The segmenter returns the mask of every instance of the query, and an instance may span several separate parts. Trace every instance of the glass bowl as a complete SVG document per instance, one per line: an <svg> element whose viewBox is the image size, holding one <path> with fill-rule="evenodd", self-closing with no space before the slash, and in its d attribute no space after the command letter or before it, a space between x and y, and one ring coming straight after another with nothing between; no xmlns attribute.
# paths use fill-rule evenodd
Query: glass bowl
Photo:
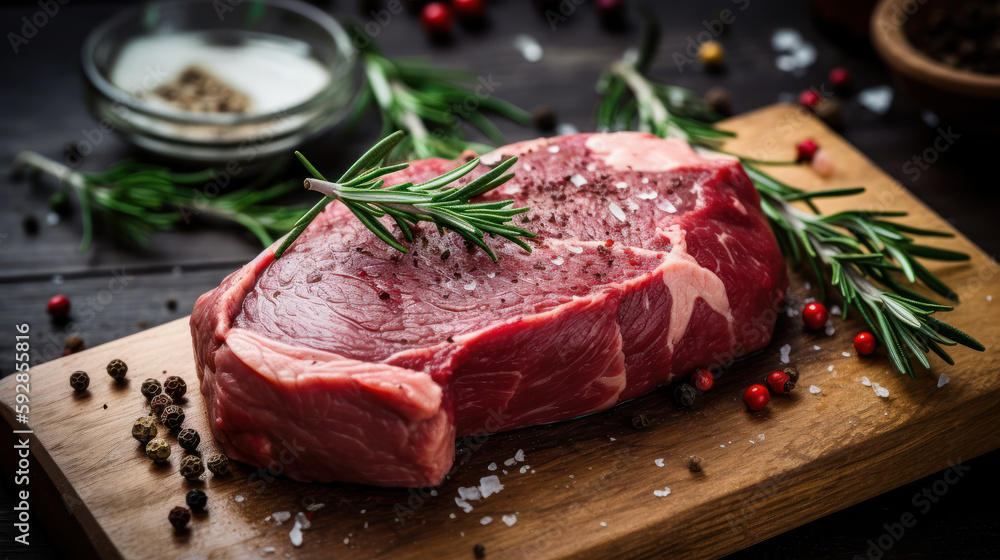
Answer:
<svg viewBox="0 0 1000 560"><path fill-rule="evenodd" d="M345 31L329 14L299 0L269 0L250 2L209 2L201 0L185 0L147 4L127 9L94 30L85 41L82 56L87 85L87 104L105 130L118 130L139 147L170 158L201 163L260 161L292 150L308 138L325 131L344 118L358 87L355 52ZM251 101L243 112L210 112L179 107L161 96L165 85L181 87L180 75L186 67L197 66L219 74L219 79Z"/></svg>

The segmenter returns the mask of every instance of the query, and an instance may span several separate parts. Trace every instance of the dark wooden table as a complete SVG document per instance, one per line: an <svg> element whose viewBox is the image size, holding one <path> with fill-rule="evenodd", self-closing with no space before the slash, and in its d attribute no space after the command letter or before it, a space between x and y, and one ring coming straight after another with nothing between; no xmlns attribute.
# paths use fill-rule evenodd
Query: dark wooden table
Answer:
<svg viewBox="0 0 1000 560"><path fill-rule="evenodd" d="M12 371L14 324L29 323L35 340L33 359L38 363L58 356L69 329L50 322L44 307L49 296L62 292L72 299L78 322L73 329L91 347L188 314L196 298L261 249L242 230L202 229L157 234L147 250L122 249L104 234L87 254L78 252L80 221L74 216L49 225L47 200L53 185L11 180L10 165L16 153L27 148L63 160L66 146L90 139L96 146L79 167L93 171L136 152L116 136L94 134L96 123L85 107L78 52L88 31L125 5L74 1L61 8L15 55L6 44L1 59L4 83L0 91L0 175L4 203L0 207L0 328L12 338L0 347L2 371ZM655 73L663 79L701 92L717 84L733 90L736 112L751 110L823 82L833 66L848 66L860 88L893 83L882 63L859 42L828 37L811 18L807 2L720 0L711 3L659 2L654 6L665 33ZM451 47L431 47L409 12L393 17L377 38L389 54L428 54L441 64L474 69L499 83L497 95L528 108L545 103L557 109L560 119L582 130L593 130L594 83L601 69L637 39L635 21L622 33L600 31L591 1L565 0L565 19L553 28L523 0L493 1L489 29L473 34L461 32ZM983 558L1000 557L1000 512L994 502L1000 495L1000 451L966 462L968 473L927 510L914 498L943 478L939 473L734 554L735 558L876 558L873 542L892 545L884 557ZM960 136L918 179L903 166L929 148L937 135L902 91L897 91L890 112L879 116L851 101L846 102L843 135L991 255L1000 251L999 207L994 164L996 143L951 130ZM737 18L722 38L727 50L727 70L715 76L688 65L681 71L671 63L671 53L683 52L723 7L733 9ZM13 558L59 558L59 528L32 525L30 547L12 542L13 496L6 487L0 494L0 554ZM799 77L776 69L770 39L775 28L796 28L818 48L818 60ZM337 130L305 146L312 160L334 170L376 137L370 125L350 135ZM36 2L5 3L0 12L3 32L20 32L22 20L40 10ZM511 45L514 33L529 33L545 47L544 59L536 63L526 62ZM915 514L918 524L901 535L887 537L906 511ZM359 15L354 1L321 5L337 14ZM43 224L37 236L24 233L21 221L31 213ZM115 275L128 279L125 289L109 297L101 295ZM537 132L503 125L511 140L530 138ZM301 175L292 165L287 173Z"/></svg>

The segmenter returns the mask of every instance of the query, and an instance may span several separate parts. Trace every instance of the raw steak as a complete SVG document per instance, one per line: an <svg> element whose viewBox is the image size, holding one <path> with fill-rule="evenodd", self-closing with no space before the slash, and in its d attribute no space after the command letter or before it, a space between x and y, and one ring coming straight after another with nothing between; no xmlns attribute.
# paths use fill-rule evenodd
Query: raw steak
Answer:
<svg viewBox="0 0 1000 560"><path fill-rule="evenodd" d="M520 225L538 234L531 255L503 239L487 239L500 258L496 264L453 232L440 237L432 226L422 229L406 255L387 247L338 204L329 205L280 260L273 260L273 246L197 301L191 321L198 372L214 435L229 456L252 465L272 468L300 481L349 481L384 486L430 486L439 484L452 466L456 436L483 434L572 418L603 410L689 374L695 368L716 366L768 344L787 281L784 262L760 209L758 195L736 159L697 156L685 143L637 133L571 135L512 144L485 155L476 176L505 156L519 156L515 178L482 199L511 198L533 208ZM389 179L422 181L457 166L455 161L431 159L417 162Z"/></svg>

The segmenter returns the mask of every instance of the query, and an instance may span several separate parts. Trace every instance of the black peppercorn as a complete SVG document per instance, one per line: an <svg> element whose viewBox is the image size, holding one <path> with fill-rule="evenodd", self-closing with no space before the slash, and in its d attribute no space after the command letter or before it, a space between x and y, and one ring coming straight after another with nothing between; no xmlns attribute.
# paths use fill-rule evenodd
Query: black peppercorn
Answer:
<svg viewBox="0 0 1000 560"><path fill-rule="evenodd" d="M204 471L204 467L200 458L196 455L187 455L181 460L180 470L180 474L185 478L190 480L198 478Z"/></svg>
<svg viewBox="0 0 1000 560"><path fill-rule="evenodd" d="M677 405L683 407L688 407L693 404L697 395L695 388L691 385L686 383L682 383L674 390L674 399Z"/></svg>
<svg viewBox="0 0 1000 560"><path fill-rule="evenodd" d="M184 529L189 522L191 517L190 510L184 507L178 506L171 510L168 516L168 520L175 529L179 531Z"/></svg>
<svg viewBox="0 0 1000 560"><path fill-rule="evenodd" d="M730 92L726 89L721 87L712 87L706 93L704 97L705 103L715 112L722 116L732 116L732 101Z"/></svg>
<svg viewBox="0 0 1000 560"><path fill-rule="evenodd" d="M150 406L152 411L156 417L160 417L166 407L173 404L173 400L167 395L162 393L153 397L150 401Z"/></svg>
<svg viewBox="0 0 1000 560"><path fill-rule="evenodd" d="M698 456L690 456L687 462L687 466L690 472L695 473L702 472L702 458Z"/></svg>
<svg viewBox="0 0 1000 560"><path fill-rule="evenodd" d="M179 401L183 397L186 392L187 388L186 384L183 379L177 376L170 376L165 381L163 385L163 391L175 401Z"/></svg>
<svg viewBox="0 0 1000 560"><path fill-rule="evenodd" d="M162 387L159 381L153 378L147 378L141 386L141 392L148 401L162 392Z"/></svg>
<svg viewBox="0 0 1000 560"><path fill-rule="evenodd" d="M86 391L89 386L89 375L83 371L76 371L71 374L70 379L71 387L77 392L81 392Z"/></svg>
<svg viewBox="0 0 1000 560"><path fill-rule="evenodd" d="M473 550L475 558L482 559L486 557L485 546L477 543L474 547Z"/></svg>
<svg viewBox="0 0 1000 560"><path fill-rule="evenodd" d="M558 119L554 110L548 106L537 106L532 112L533 125L539 130L545 132L549 132L554 131L558 123Z"/></svg>
<svg viewBox="0 0 1000 560"><path fill-rule="evenodd" d="M200 436L198 432L191 428L183 428L177 436L178 444L185 450L191 452L195 451L200 442Z"/></svg>
<svg viewBox="0 0 1000 560"><path fill-rule="evenodd" d="M129 367L120 359L113 359L107 366L107 371L110 376L117 381L122 381L125 377Z"/></svg>
<svg viewBox="0 0 1000 560"><path fill-rule="evenodd" d="M157 430L153 421L149 416L139 417L134 423L131 432L134 438L142 443L147 443L157 435Z"/></svg>
<svg viewBox="0 0 1000 560"><path fill-rule="evenodd" d="M164 426L171 430L177 431L176 430L180 429L185 417L184 412L178 405L167 405L164 409L160 419Z"/></svg>
<svg viewBox="0 0 1000 560"><path fill-rule="evenodd" d="M648 418L644 414L640 414L632 418L632 424L634 428L638 429L642 429L647 428L650 424Z"/></svg>
<svg viewBox="0 0 1000 560"><path fill-rule="evenodd" d="M797 383L799 376L799 371L794 367L788 367L783 370L785 374L789 375L789 380L793 382L793 383Z"/></svg>
<svg viewBox="0 0 1000 560"><path fill-rule="evenodd" d="M32 236L37 234L39 230L39 223L37 219L34 215L29 214L29 215L24 216L22 224L24 230L26 234Z"/></svg>
<svg viewBox="0 0 1000 560"><path fill-rule="evenodd" d="M207 503L207 495L202 491L197 489L193 489L186 494L186 502L189 508L194 511L203 511Z"/></svg>
<svg viewBox="0 0 1000 560"><path fill-rule="evenodd" d="M221 454L214 454L207 459L207 469L217 476L224 476L230 473L230 466L228 456Z"/></svg>

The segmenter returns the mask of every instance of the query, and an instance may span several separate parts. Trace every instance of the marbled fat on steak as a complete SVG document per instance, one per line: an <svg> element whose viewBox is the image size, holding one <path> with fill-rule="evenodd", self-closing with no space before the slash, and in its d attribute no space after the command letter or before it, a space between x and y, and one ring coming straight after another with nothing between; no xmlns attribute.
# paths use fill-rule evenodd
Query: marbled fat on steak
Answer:
<svg viewBox="0 0 1000 560"><path fill-rule="evenodd" d="M287 476L302 481L344 481L386 486L431 486L439 484L452 466L456 437L557 421L603 410L705 367L760 349L768 343L787 282L784 262L759 206L759 196L736 159L698 156L684 143L640 133L578 134L518 143L488 153L473 177L506 156L519 156L514 179L481 199L511 198L532 210L517 224L538 234L531 255L503 239L487 238L499 257L497 264L452 232L441 238L432 226L419 229L407 255L385 246L340 204L331 204L277 262L271 247L197 301L191 321L198 372L214 435L230 457L260 467L280 461ZM415 162L388 182L422 181L458 166L454 161L431 159Z"/></svg>

